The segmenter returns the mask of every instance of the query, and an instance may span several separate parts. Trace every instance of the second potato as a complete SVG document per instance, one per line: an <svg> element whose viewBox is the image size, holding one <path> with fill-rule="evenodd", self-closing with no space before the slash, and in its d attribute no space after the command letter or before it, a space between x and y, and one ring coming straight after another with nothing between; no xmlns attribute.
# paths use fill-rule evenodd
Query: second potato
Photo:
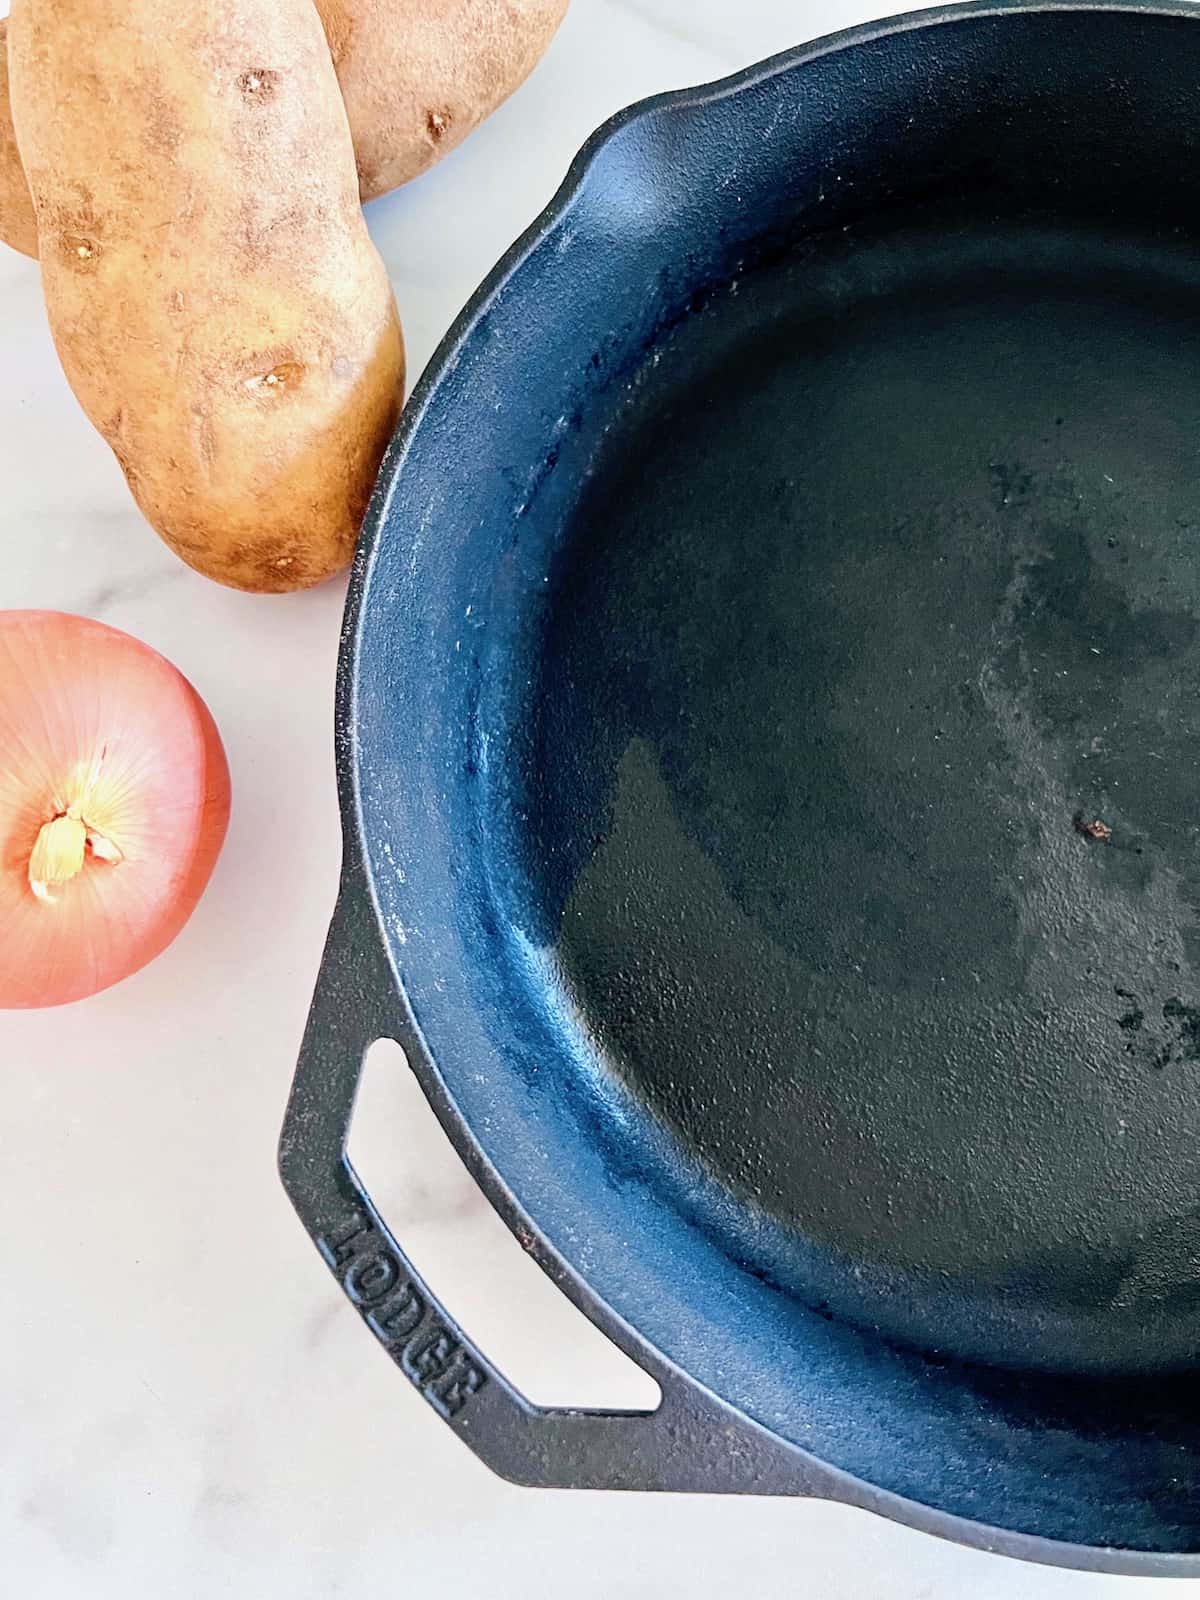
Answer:
<svg viewBox="0 0 1200 1600"><path fill-rule="evenodd" d="M567 0L317 0L351 122L363 201L382 195L419 175L459 143L521 85L545 51L567 9Z"/></svg>

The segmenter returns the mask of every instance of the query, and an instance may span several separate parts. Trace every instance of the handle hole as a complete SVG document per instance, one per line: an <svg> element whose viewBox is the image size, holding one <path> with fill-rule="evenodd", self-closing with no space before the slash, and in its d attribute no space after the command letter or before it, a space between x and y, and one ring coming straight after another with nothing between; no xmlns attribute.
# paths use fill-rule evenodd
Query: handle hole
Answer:
<svg viewBox="0 0 1200 1600"><path fill-rule="evenodd" d="M656 1410L662 1395L656 1382L614 1345L562 1294L521 1247L491 1206L449 1142L397 1043L382 1039L367 1054L349 1132L348 1156L380 1215L448 1313L533 1406L642 1411Z"/></svg>

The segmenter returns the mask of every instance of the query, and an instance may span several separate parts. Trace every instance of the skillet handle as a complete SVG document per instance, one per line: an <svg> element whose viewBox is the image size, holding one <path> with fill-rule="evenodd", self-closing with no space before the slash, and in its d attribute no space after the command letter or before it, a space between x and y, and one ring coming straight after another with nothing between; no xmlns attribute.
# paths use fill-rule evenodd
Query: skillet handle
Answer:
<svg viewBox="0 0 1200 1600"><path fill-rule="evenodd" d="M369 893L356 873L347 873L335 912L282 1130L278 1160L284 1187L322 1256L372 1332L426 1400L485 1463L508 1480L532 1486L790 1494L831 1493L827 1472L804 1452L789 1447L735 1413L622 1329L616 1341L657 1380L663 1400L653 1413L536 1408L515 1390L440 1305L380 1218L345 1153L348 1128L365 1052L376 1039L404 1034L394 982L381 946ZM561 1285L571 1283L568 1270L537 1245L533 1254Z"/></svg>

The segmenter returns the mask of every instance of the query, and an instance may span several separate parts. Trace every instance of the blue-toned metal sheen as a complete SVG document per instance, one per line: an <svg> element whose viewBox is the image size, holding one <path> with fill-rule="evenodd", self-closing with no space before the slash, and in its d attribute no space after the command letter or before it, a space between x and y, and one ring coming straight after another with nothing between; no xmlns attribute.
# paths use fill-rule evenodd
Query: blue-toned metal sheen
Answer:
<svg viewBox="0 0 1200 1600"><path fill-rule="evenodd" d="M1009 1555L1113 1572L1200 1574L1200 161L1200 20L1188 4L1028 4L933 10L814 43L719 84L634 106L595 135L549 209L481 287L419 383L384 467L354 572L341 660L336 736L346 847L342 889L283 1133L280 1170L305 1225L375 1336L451 1427L500 1474L533 1485L823 1495ZM536 1408L519 1396L420 1280L345 1159L345 1135L365 1047L396 1037L464 1161L523 1244L573 1300L660 1383L662 1406L646 1415Z"/></svg>

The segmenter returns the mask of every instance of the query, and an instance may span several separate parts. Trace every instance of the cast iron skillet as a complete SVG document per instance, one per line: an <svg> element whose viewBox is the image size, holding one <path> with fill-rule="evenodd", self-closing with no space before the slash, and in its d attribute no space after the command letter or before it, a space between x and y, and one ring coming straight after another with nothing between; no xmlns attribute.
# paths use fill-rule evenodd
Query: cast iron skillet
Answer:
<svg viewBox="0 0 1200 1600"><path fill-rule="evenodd" d="M1200 1572L1200 109L1200 21L1182 4L974 6L920 14L817 43L710 88L651 100L613 120L582 153L559 196L466 309L413 399L385 468L355 573L342 658L338 743L346 838L345 878L282 1140L283 1180L322 1253L378 1337L465 1441L502 1474L530 1484L824 1495L1010 1554L1122 1572ZM654 1414L597 1414L529 1406L441 1310L386 1229L343 1154L364 1046L397 1037L467 1164L520 1239L574 1300L662 1385Z"/></svg>

